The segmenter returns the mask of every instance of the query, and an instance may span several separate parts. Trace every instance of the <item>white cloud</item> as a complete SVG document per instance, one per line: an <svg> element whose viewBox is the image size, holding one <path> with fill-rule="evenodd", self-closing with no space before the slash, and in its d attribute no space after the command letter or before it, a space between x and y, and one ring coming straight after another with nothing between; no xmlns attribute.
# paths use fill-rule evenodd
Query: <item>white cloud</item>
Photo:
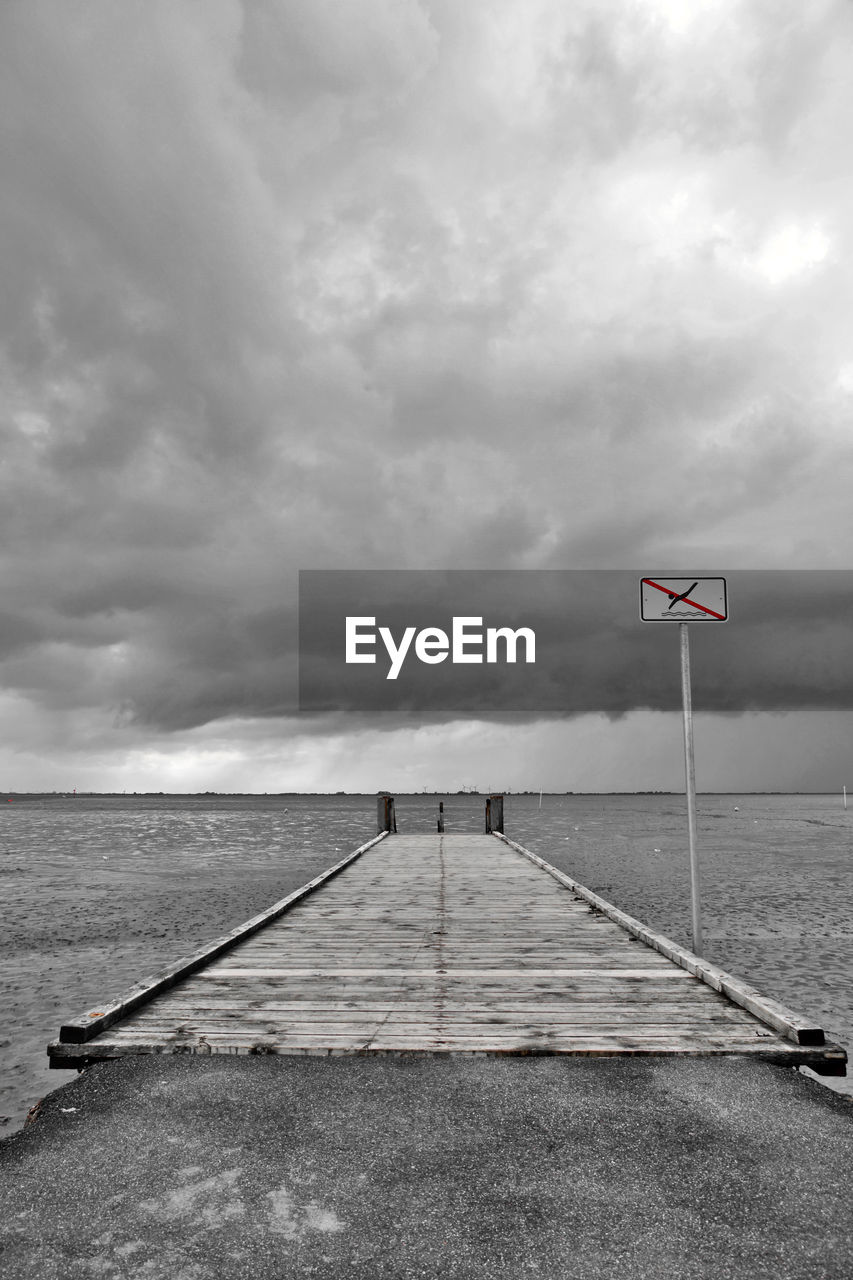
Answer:
<svg viewBox="0 0 853 1280"><path fill-rule="evenodd" d="M795 224L787 224L771 235L762 247L755 261L755 268L773 284L786 281L825 262L831 248L831 241L818 226L802 227Z"/></svg>

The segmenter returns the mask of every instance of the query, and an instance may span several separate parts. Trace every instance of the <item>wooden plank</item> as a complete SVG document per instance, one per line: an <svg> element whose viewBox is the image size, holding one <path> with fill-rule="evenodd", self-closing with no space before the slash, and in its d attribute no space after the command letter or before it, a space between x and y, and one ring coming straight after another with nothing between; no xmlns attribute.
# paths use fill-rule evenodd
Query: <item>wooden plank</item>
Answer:
<svg viewBox="0 0 853 1280"><path fill-rule="evenodd" d="M840 1059L817 1046L799 1046L776 1036L769 1042L755 1041L723 1047L716 1038L686 1037L662 1037L640 1041L627 1036L621 1038L536 1036L519 1033L512 1037L431 1034L372 1035L368 1033L303 1035L288 1043L276 1044L271 1038L221 1034L217 1036L190 1038L123 1034L103 1042L99 1039L85 1044L60 1043L50 1048L54 1053L92 1061L118 1055L123 1051L162 1052L220 1052L235 1048L251 1052L252 1047L263 1044L265 1052L286 1054L306 1047L329 1048L349 1044L354 1047L375 1048L385 1045L420 1051L428 1050L437 1044L484 1050L549 1042L555 1052L574 1054L595 1053L617 1055L628 1052L681 1053L750 1053L758 1055L775 1054L777 1058L798 1064L820 1062L830 1066Z"/></svg>
<svg viewBox="0 0 853 1280"><path fill-rule="evenodd" d="M417 1004L408 1003L371 1005L363 1001L326 1003L281 1004L201 1003L176 1005L155 1001L132 1014L133 1021L148 1018L167 1018L177 1022L208 1017L263 1018L283 1024L289 1020L302 1021L318 1017L346 1017L353 1013L367 1017L410 1015L421 1018L435 1016L454 1021L476 1020L481 1018L514 1019L546 1018L580 1025L592 1020L615 1024L629 1016L632 1025L655 1021L721 1021L736 1026L745 1025L722 1006L697 1006L693 1008L678 1005L629 1007L621 1004L541 1005L532 1001L526 1005L501 1005L485 1004L475 1007L437 1002ZM755 1019L753 1026L771 1034L779 1034Z"/></svg>
<svg viewBox="0 0 853 1280"><path fill-rule="evenodd" d="M221 1046L264 1043L268 1049L281 1052L304 1045L334 1045L343 1037L352 1038L362 1045L403 1044L408 1048L428 1049L431 1042L439 1040L446 1044L514 1045L534 1041L550 1043L556 1050L566 1053L587 1048L609 1046L612 1053L620 1053L628 1044L638 1047L666 1046L668 1051L693 1047L725 1053L737 1051L774 1049L798 1062L814 1059L814 1046L798 1046L774 1034L721 1038L715 1030L688 1032L678 1028L658 1028L641 1035L625 1031L621 1035L590 1027L576 1032L547 1026L513 1027L449 1027L438 1023L405 1024L350 1023L335 1026L317 1024L292 1030L286 1034L264 1027L237 1028L230 1033L225 1027L205 1026L171 1034L167 1028L149 1027L110 1036L102 1044L98 1038L87 1046L98 1057L108 1056L112 1050L123 1045L160 1042L177 1046L176 1051L182 1051L196 1044L207 1044L216 1050Z"/></svg>
<svg viewBox="0 0 853 1280"><path fill-rule="evenodd" d="M444 1034L515 1036L519 1034L546 1033L577 1041L591 1035L619 1039L627 1035L639 1040L678 1036L704 1036L712 1038L721 1049L745 1042L781 1040L770 1028L745 1030L720 1021L702 1021L686 1025L681 1021L632 1023L629 1029L617 1027L607 1020L590 1020L576 1023L553 1018L517 1019L490 1017L456 1020L431 1016L400 1015L388 1017L341 1017L293 1021L281 1024L262 1019L195 1018L182 1021L143 1019L114 1033L105 1033L107 1038L131 1034L195 1036L203 1034L206 1038L233 1030L238 1034L256 1038L267 1035L279 1042L286 1043L304 1034L334 1035L369 1029L371 1036L378 1030L394 1034L439 1031Z"/></svg>
<svg viewBox="0 0 853 1280"><path fill-rule="evenodd" d="M764 1039L754 1034L729 1035L722 1039L714 1032L699 1028L650 1027L642 1031L587 1028L577 1029L530 1025L511 1027L489 1026L457 1028L436 1023L386 1023L352 1021L347 1023L319 1024L294 1028L286 1033L277 1028L259 1024L242 1027L212 1024L182 1031L170 1026L129 1026L104 1033L104 1045L152 1039L179 1042L204 1039L209 1043L253 1043L260 1040L283 1047L291 1043L351 1036L366 1040L432 1039L501 1042L548 1038L562 1044L637 1045L663 1043L684 1046L697 1043L723 1050L742 1046L765 1047L769 1044L788 1049L791 1043L769 1031Z"/></svg>
<svg viewBox="0 0 853 1280"><path fill-rule="evenodd" d="M796 1043L804 1045L820 1045L825 1043L825 1032L811 1021L800 1017L778 1002L762 996L757 990L646 926L573 880L538 856L501 834L495 832L495 837L522 854L634 936L662 954Z"/></svg>
<svg viewBox="0 0 853 1280"><path fill-rule="evenodd" d="M252 999L267 999L273 994L324 998L327 994L349 999L362 997L369 999L409 996L425 992L434 1000L439 998L448 1002L457 999L489 1001L510 998L525 1000L548 998L569 1003L596 1002L606 996L615 1000L648 1004L659 999L671 1000L672 983L647 983L629 979L606 982L555 983L542 980L524 985L500 982L465 980L439 981L427 987L420 981L413 984L386 979L375 979L363 982L337 983L332 986L326 983L283 984L279 980L265 979L255 982L241 979L238 983L223 982L206 984L211 992L226 992L249 1003ZM684 1003L689 1007L693 1001L688 999Z"/></svg>
<svg viewBox="0 0 853 1280"><path fill-rule="evenodd" d="M389 988L343 992L316 988L299 999L293 990L261 992L256 999L231 988L207 989L197 997L174 1002L164 995L149 1007L187 1010L242 1009L248 1014L260 1010L298 1013L307 1009L373 1010L428 1009L461 1014L539 1010L564 1011L566 1015L580 1018L601 1011L619 1011L624 1016L639 1017L662 1010L684 1018L726 1013L739 1025L753 1025L767 1029L765 1024L729 1004L703 1000L683 1001L670 999L665 989L654 989L651 1001L637 994L602 987L594 991L584 991L561 998L562 993L548 990L517 993L503 988L494 988L484 992L478 987L447 989L437 987L426 993L410 988ZM141 1016L148 1004L131 1016Z"/></svg>
<svg viewBox="0 0 853 1280"><path fill-rule="evenodd" d="M318 943L334 949L362 949L366 946L379 950L389 948L402 951L441 946L457 946L475 950L481 949L488 952L506 950L534 953L544 947L560 953L618 949L661 964L661 957L655 952L638 944L627 935L612 939L603 935L601 930L571 929L565 938L555 937L555 931L531 930L526 941L467 935L458 931L438 931L428 928L403 936L377 930L371 933L344 932L342 926L327 934L315 931L307 920L301 929L290 931L273 927L264 937L253 938L244 944L246 952L286 947L292 950L310 948Z"/></svg>
<svg viewBox="0 0 853 1280"><path fill-rule="evenodd" d="M568 988L586 982L593 984L615 979L625 982L658 982L690 984L690 978L700 988L699 980L683 970L667 973L667 969L618 969L611 964L588 965L583 969L537 969L529 968L495 969L470 965L463 969L445 968L440 964L417 969L399 965L385 966L373 965L345 968L314 969L258 963L253 965L224 965L219 969L201 969L194 980L201 982L261 978L266 982L275 979L290 979L316 983L320 980L361 984L376 979L410 983L429 978L447 980L486 980L506 986L513 982L526 987L542 987L545 982L557 983Z"/></svg>
<svg viewBox="0 0 853 1280"><path fill-rule="evenodd" d="M227 1053L249 1054L268 1053L285 1055L360 1051L373 1053L399 1051L421 1055L425 1052L461 1052L507 1054L537 1052L575 1056L665 1056L678 1055L701 1056L751 1056L757 1059L793 1065L809 1065L825 1074L843 1074L845 1055L810 1046L799 1046L780 1038L770 1044L754 1043L722 1051L716 1042L664 1040L638 1044L626 1039L620 1042L597 1039L568 1043L531 1037L518 1037L514 1043L499 1042L494 1039L461 1037L454 1039L436 1036L426 1042L420 1037L388 1037L379 1042L365 1044L363 1036L335 1036L316 1038L306 1037L291 1045L277 1047L262 1040L219 1039L215 1043L181 1044L175 1041L133 1039L99 1046L97 1041L86 1044L56 1043L49 1046L54 1066L73 1066L77 1063L140 1053L158 1054L179 1052L192 1054Z"/></svg>
<svg viewBox="0 0 853 1280"><path fill-rule="evenodd" d="M364 983L383 975L429 986L427 979L461 980L467 976L472 981L479 977L511 986L516 979L501 975L517 975L518 985L538 985L549 975L570 990L588 978L591 985L613 978L628 980L626 975L634 975L637 982L678 982L684 980L651 968L645 969L617 970L604 963L596 967L563 971L553 969L543 970L528 968L495 969L486 963L467 962L465 969L431 967L420 969L404 968L403 964L362 969L351 966L321 970L302 968L283 969L261 964L219 969L214 974L204 971L200 981L207 982L233 975L235 981L262 975L267 979L276 978L286 981L324 982L329 985L336 981L352 983L362 974Z"/></svg>
<svg viewBox="0 0 853 1280"><path fill-rule="evenodd" d="M60 1039L65 1042L80 1043L89 1040L159 992L165 990L230 949L259 929L266 925L341 871L361 855L386 837L386 833L380 833L301 888L222 937L158 974L146 979L104 1010L91 1011L60 1027Z"/></svg>
<svg viewBox="0 0 853 1280"><path fill-rule="evenodd" d="M242 1001L231 998L220 1000L173 1001L167 995L150 1002L128 1017L132 1020L152 1016L181 1020L187 1018L223 1015L250 1019L260 1017L282 1021L288 1018L301 1020L307 1017L339 1015L343 1017L354 1012L368 1017L410 1012L418 1016L438 1016L462 1019L481 1016L554 1017L581 1022L589 1018L608 1019L615 1024L619 1018L640 1021L658 1018L688 1020L721 1018L737 1026L748 1026L778 1034L751 1015L745 1018L734 1007L723 1004L699 1002L694 1004L646 1002L633 1004L607 997L603 1001L595 1000L573 1002L507 1001L496 1002L486 999L479 1002L445 1000L440 995L430 1001L354 999L349 1001L316 999L309 1001Z"/></svg>
<svg viewBox="0 0 853 1280"><path fill-rule="evenodd" d="M500 1015L516 1013L520 1016L541 1009L544 1014L561 1012L581 1018L598 1011L614 1019L641 1019L653 1012L688 1020L692 1017L718 1015L743 1024L737 1007L726 1003L678 1002L661 995L661 1001L648 1002L629 994L619 995L606 991L558 1002L552 993L538 993L525 998L507 998L506 993L495 992L474 1000L477 993L437 994L428 1000L412 1000L408 992L392 993L384 1000L376 992L345 999L335 998L329 993L309 996L302 1000L290 999L293 993L287 992L285 1000L275 999L235 1000L232 992L226 990L221 1001L200 999L184 1004L163 1004L171 1016L179 1017L183 1013L216 1009L269 1010L270 1014L298 1013L302 1010L326 1010L330 1012L356 1010L380 1014L398 1010L429 1012L439 1009L448 1015L464 1015L487 1011ZM149 1006L142 1006L132 1017L141 1017ZM769 1030L766 1025L755 1020L756 1024Z"/></svg>
<svg viewBox="0 0 853 1280"><path fill-rule="evenodd" d="M377 955L369 954L358 956L340 956L333 954L322 956L323 972L340 974L355 973L397 973L424 974L440 972L490 972L494 974L565 975L586 972L602 974L609 972L639 973L651 975L667 972L651 964L632 964L632 957L609 954L600 956L571 957L562 965L563 957L554 957L536 960L532 957L485 957L454 954L439 957L432 954L409 956ZM217 969L218 973L243 970L287 972L295 974L315 973L318 960L316 951L311 955L298 957L269 953L265 956L234 957L242 962Z"/></svg>
<svg viewBox="0 0 853 1280"><path fill-rule="evenodd" d="M688 980L691 974L662 967L621 969L612 968L538 969L438 969L434 967L405 969L395 968L317 968L253 967L221 963L196 975L200 980L227 974L231 977L312 977L331 978L346 977L431 978L482 977L487 974L491 979L510 978L520 975L526 978L627 978L639 980Z"/></svg>
<svg viewBox="0 0 853 1280"><path fill-rule="evenodd" d="M441 964L458 953L482 954L487 961L506 953L519 957L524 967L567 969L587 964L605 962L610 958L621 967L640 968L679 969L654 952L629 945L607 946L596 945L548 948L540 947L530 953L509 949L468 948L444 939L410 948L360 946L346 947L313 942L307 930L305 941L294 947L285 939L280 939L280 945L257 947L250 943L226 959L251 958L251 963L269 964L271 959L288 967L316 967L316 956L322 955L324 968L350 958L363 965L366 957L376 956L370 967L379 967L378 962L391 960L395 966L402 961L410 968ZM312 964L290 963L289 956L305 956L306 952L312 957ZM535 962L545 949L549 954L549 960Z"/></svg>
<svg viewBox="0 0 853 1280"><path fill-rule="evenodd" d="M567 932L566 938L555 937L554 932L532 931L527 941L502 938L468 937L460 931L439 930L429 927L404 935L380 931L349 935L342 925L331 934L315 933L307 920L300 932L288 932L274 927L264 938L252 939L244 945L247 952L262 951L274 948L285 950L309 949L317 945L336 950L361 950L367 947L379 951L389 949L400 952L458 947L488 952L504 950L534 953L544 947L559 953L601 951L616 947L625 954L633 953L659 964L665 963L661 956L626 936L610 941L598 930L588 933L581 930Z"/></svg>
<svg viewBox="0 0 853 1280"><path fill-rule="evenodd" d="M465 939L457 935L444 934L439 937L401 940L391 937L325 938L306 928L300 936L273 932L262 941L253 939L241 948L241 954L262 955L268 952L303 954L321 945L326 952L357 954L367 949L379 953L389 951L401 955L414 955L427 950L456 950L486 955L515 954L523 956L536 956L545 951L560 956L608 955L617 952L636 957L635 963L661 964L661 958L657 953L640 948L628 938L611 941L603 938L598 934L588 938L580 933L564 943L552 938L532 936L531 943L526 945Z"/></svg>
<svg viewBox="0 0 853 1280"><path fill-rule="evenodd" d="M511 1038L521 1035L547 1034L567 1040L580 1041L591 1037L619 1041L628 1037L638 1042L663 1038L705 1038L714 1042L722 1049L743 1043L778 1041L783 1044L789 1044L770 1029L743 1031L706 1024L685 1027L681 1024L662 1022L624 1028L592 1023L575 1026L544 1020L512 1024L498 1020L456 1023L435 1018L415 1019L411 1017L386 1019L349 1018L345 1020L300 1022L279 1026L262 1020L243 1023L225 1020L197 1020L184 1024L148 1021L105 1033L106 1041L134 1035L166 1037L175 1036L214 1038L220 1035L234 1034L252 1039L269 1037L277 1043L286 1044L305 1035L367 1034L371 1038L380 1031L384 1034L432 1034Z"/></svg>

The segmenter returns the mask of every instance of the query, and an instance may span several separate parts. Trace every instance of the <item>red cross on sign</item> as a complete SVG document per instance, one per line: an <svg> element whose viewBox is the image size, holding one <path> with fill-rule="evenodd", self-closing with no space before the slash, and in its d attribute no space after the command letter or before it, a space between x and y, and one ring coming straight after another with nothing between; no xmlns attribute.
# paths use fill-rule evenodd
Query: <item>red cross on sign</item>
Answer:
<svg viewBox="0 0 853 1280"><path fill-rule="evenodd" d="M725 622L728 617L726 581L723 577L703 578L681 577L677 578L643 577L640 581L640 617L645 622Z"/></svg>

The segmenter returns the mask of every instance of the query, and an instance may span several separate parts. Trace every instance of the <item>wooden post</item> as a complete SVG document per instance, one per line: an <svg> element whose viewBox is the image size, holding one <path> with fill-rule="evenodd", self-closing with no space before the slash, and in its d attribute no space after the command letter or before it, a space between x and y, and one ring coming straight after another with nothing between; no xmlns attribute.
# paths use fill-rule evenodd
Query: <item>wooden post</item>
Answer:
<svg viewBox="0 0 853 1280"><path fill-rule="evenodd" d="M444 833L445 828L444 823L444 809L443 802L440 802L439 807L439 812L437 828L438 833Z"/></svg>
<svg viewBox="0 0 853 1280"><path fill-rule="evenodd" d="M377 832L383 832L396 833L395 799L385 792L377 797Z"/></svg>
<svg viewBox="0 0 853 1280"><path fill-rule="evenodd" d="M485 832L489 834L498 832L503 833L504 829L503 814L503 794L487 796L485 810Z"/></svg>

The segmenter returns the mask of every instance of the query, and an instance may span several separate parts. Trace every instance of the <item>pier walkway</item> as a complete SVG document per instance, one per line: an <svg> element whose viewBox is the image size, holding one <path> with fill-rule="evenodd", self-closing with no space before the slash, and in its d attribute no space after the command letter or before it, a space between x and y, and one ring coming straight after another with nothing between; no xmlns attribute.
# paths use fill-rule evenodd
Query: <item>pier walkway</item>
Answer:
<svg viewBox="0 0 853 1280"><path fill-rule="evenodd" d="M181 966L148 982L111 1007L97 1009L66 1025L49 1049L52 1065L65 1067L139 1054L274 1054L433 1053L603 1055L746 1055L793 1066L806 1064L826 1074L843 1074L846 1055L838 1046L826 1044L822 1032L646 929L503 837L466 833L379 836L308 887Z"/></svg>

